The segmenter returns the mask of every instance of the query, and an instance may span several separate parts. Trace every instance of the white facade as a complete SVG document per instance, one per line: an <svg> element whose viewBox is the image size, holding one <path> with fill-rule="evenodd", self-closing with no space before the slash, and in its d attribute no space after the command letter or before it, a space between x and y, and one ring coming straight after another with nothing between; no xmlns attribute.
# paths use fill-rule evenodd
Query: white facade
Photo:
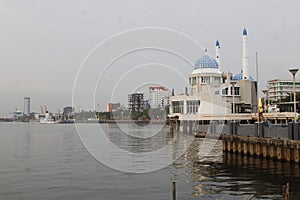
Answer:
<svg viewBox="0 0 300 200"><path fill-rule="evenodd" d="M191 89L190 95L184 94L186 95L172 96L170 98L170 113L169 117L179 117L179 120L188 120L207 119L210 117L222 119L222 117L238 113L249 113L254 111L257 106L257 101L256 82L252 80L249 75L248 64L247 39L247 33L244 28L243 37L243 41L244 45L243 50L243 69L246 69L243 75L238 74L234 76L231 72L226 73L222 73L219 66L220 60L220 50L219 41L216 42L216 55L217 60L207 55L206 50L204 56L197 60L193 70L189 77L190 91Z"/></svg>
<svg viewBox="0 0 300 200"><path fill-rule="evenodd" d="M160 86L150 86L149 89L148 97L150 106L153 108L162 107L167 106L165 105L169 104L169 98L170 94L169 90L164 87Z"/></svg>
<svg viewBox="0 0 300 200"><path fill-rule="evenodd" d="M30 112L30 97L24 97L24 114L28 116L29 116Z"/></svg>

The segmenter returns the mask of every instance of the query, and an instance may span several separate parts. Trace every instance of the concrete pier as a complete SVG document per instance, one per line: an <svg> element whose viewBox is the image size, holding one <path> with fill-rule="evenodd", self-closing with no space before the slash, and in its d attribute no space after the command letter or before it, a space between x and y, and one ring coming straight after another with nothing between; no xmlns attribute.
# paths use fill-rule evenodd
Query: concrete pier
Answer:
<svg viewBox="0 0 300 200"><path fill-rule="evenodd" d="M180 117L170 118L170 132L173 134L181 130L185 133L192 133L197 137L220 137L223 141L223 151L234 155L239 154L239 155L269 159L284 162L291 162L300 163L300 123L296 122L289 122L289 124L287 119L284 124L272 124L270 121L257 123L257 122L252 123L252 124L235 121L219 120L180 120ZM280 119L278 114L276 120Z"/></svg>
<svg viewBox="0 0 300 200"><path fill-rule="evenodd" d="M232 135L222 135L221 137L223 141L223 151L228 153L235 154L245 155L262 158L265 158L285 162L292 162L299 163L299 159L300 141L296 140L285 139L271 138L264 138L252 137Z"/></svg>

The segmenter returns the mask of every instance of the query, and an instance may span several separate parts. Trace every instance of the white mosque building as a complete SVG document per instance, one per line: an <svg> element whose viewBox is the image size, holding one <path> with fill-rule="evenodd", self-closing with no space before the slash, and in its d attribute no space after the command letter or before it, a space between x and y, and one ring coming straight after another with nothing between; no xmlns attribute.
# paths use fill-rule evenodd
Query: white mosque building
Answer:
<svg viewBox="0 0 300 200"><path fill-rule="evenodd" d="M210 119L227 116L233 113L249 113L257 111L257 83L250 77L249 72L248 43L248 36L247 31L245 28L242 33L243 45L242 72L235 75L229 72L224 73L220 69L220 42L216 41L216 58L207 55L207 50L205 50L205 55L196 61L193 72L189 76L190 94L179 95L170 97L170 112L169 117L176 117L180 120L193 120Z"/></svg>

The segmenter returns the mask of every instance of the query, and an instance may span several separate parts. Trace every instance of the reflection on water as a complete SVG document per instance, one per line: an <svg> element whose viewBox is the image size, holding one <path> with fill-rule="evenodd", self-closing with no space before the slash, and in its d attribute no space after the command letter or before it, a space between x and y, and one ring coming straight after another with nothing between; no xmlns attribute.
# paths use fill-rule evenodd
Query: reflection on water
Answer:
<svg viewBox="0 0 300 200"><path fill-rule="evenodd" d="M175 174L174 179L181 185L186 184L193 188L189 195L194 197L201 196L201 199L232 199L233 197L236 199L245 199L249 198L253 195L252 199L282 199L282 187L288 180L291 186L290 193L290 199L300 199L300 188L299 165L295 164L275 162L276 161L249 157L244 157L232 154L220 153L222 150L222 143L219 141L212 152L205 158L199 159L199 152L197 151L204 141L197 138L187 153L181 159L187 162L175 161Z"/></svg>
<svg viewBox="0 0 300 200"><path fill-rule="evenodd" d="M211 139L205 139L205 144L215 146L205 157L200 150L204 148L202 139L195 139L188 150L172 164L158 171L142 174L123 173L109 168L95 160L82 145L76 132L74 125L42 125L34 123L0 123L0 199L70 199L74 200L89 199L123 199L127 200L136 199L171 199L171 181L176 180L177 194L178 200L193 199L246 199L254 194L254 199L281 199L282 187L288 180L291 184L290 199L300 199L300 182L299 165L290 164L233 155L222 153L222 143ZM162 133L150 138L133 138L127 135L120 135L119 129L115 126L109 125L102 125L110 133L109 138L121 147L132 152L147 152L158 149L166 144L170 144L173 137L169 134ZM146 134L138 130L132 130L137 134ZM85 124L88 131L93 125ZM152 126L154 131L158 130Z"/></svg>
<svg viewBox="0 0 300 200"><path fill-rule="evenodd" d="M125 124L119 123L121 124L108 124L108 126L102 125L101 129L111 142L118 147L124 150L136 153L148 152L152 152L164 147L168 144L172 142L172 138L173 139L169 133L169 127L167 126L148 124L144 126L138 126L134 124Z"/></svg>

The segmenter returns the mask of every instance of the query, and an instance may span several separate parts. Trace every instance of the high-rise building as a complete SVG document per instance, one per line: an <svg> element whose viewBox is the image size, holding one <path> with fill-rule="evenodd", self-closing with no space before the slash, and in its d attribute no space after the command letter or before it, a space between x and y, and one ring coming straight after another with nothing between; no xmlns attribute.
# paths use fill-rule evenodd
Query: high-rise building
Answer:
<svg viewBox="0 0 300 200"><path fill-rule="evenodd" d="M130 111L142 112L144 107L144 94L142 93L132 93L134 94L129 94L128 97L128 106Z"/></svg>
<svg viewBox="0 0 300 200"><path fill-rule="evenodd" d="M150 86L149 89L149 103L152 108L162 107L166 106L167 103L168 105L168 99L170 95L169 90L166 88L162 86Z"/></svg>
<svg viewBox="0 0 300 200"><path fill-rule="evenodd" d="M292 80L285 80L276 79L272 80L268 80L269 89L268 92L268 100L271 104L274 101L279 101L282 99L288 97L286 96L290 96L293 97L289 99L291 99L293 98L294 86L294 84ZM300 81L296 81L296 92L300 92Z"/></svg>
<svg viewBox="0 0 300 200"><path fill-rule="evenodd" d="M24 114L28 116L30 115L30 97L24 97Z"/></svg>

